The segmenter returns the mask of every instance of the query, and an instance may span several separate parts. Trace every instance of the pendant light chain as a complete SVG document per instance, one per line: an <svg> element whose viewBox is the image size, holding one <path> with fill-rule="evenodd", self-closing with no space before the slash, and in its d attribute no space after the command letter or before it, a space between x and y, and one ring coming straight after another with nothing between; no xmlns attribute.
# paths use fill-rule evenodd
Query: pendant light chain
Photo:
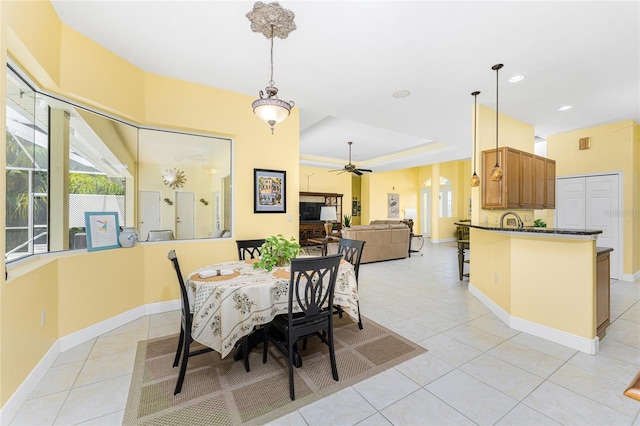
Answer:
<svg viewBox="0 0 640 426"><path fill-rule="evenodd" d="M271 25L271 40L270 55L271 59L270 66L270 80L269 85L274 87L275 83L273 78L274 70L274 65L273 67L274 59L274 25Z"/></svg>
<svg viewBox="0 0 640 426"><path fill-rule="evenodd" d="M477 112L477 96L482 92L478 91L475 91L470 94L474 97L474 111L473 109L474 114L473 123L474 127L473 134L473 150L472 148L473 156L473 174L471 178L470 183L471 187L478 187L480 184L480 179L476 172L476 155L477 149L476 151L477 139L477 119L478 121Z"/></svg>
<svg viewBox="0 0 640 426"><path fill-rule="evenodd" d="M499 70L501 68L497 68L496 71L496 162L495 166L497 167L499 166L498 157L498 138L499 124L498 126L499 118L499 95L498 97L499 91L499 82L498 78Z"/></svg>

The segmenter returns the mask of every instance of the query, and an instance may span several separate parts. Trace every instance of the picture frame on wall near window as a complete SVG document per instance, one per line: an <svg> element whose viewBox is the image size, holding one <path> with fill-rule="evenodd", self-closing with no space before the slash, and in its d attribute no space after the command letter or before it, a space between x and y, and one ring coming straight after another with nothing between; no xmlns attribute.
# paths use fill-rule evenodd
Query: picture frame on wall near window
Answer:
<svg viewBox="0 0 640 426"><path fill-rule="evenodd" d="M85 223L87 238L87 251L93 251L110 249L120 247L119 240L119 225L117 212L85 212Z"/></svg>
<svg viewBox="0 0 640 426"><path fill-rule="evenodd" d="M286 213L286 171L271 170L265 169L254 169L254 213Z"/></svg>

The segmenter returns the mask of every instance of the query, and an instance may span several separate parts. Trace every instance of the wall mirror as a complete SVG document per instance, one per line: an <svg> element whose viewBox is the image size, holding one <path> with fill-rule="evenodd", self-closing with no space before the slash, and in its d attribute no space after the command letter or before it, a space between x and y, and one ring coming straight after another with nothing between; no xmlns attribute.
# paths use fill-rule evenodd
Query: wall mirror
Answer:
<svg viewBox="0 0 640 426"><path fill-rule="evenodd" d="M158 130L140 129L138 141L138 218L137 227L140 241L154 241L166 239L221 238L230 237L231 223L231 141L228 139Z"/></svg>

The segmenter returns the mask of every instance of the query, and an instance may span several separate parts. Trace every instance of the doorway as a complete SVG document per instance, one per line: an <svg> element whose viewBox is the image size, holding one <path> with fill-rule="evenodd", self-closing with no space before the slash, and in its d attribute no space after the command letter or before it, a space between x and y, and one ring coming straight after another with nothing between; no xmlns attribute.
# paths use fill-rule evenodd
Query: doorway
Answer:
<svg viewBox="0 0 640 426"><path fill-rule="evenodd" d="M621 192L620 175L616 174L592 175L563 178L557 178L557 191L556 220L557 228L574 229L595 229L604 231L597 237L596 246L601 247L608 247L613 248L610 258L610 278L615 279L621 278L623 269L622 237Z"/></svg>
<svg viewBox="0 0 640 426"><path fill-rule="evenodd" d="M139 198L138 211L139 213L138 234L140 241L147 241L149 231L162 229L161 224L161 195L160 191L139 191Z"/></svg>
<svg viewBox="0 0 640 426"><path fill-rule="evenodd" d="M176 192L176 239L193 239L195 236L195 194L191 192Z"/></svg>

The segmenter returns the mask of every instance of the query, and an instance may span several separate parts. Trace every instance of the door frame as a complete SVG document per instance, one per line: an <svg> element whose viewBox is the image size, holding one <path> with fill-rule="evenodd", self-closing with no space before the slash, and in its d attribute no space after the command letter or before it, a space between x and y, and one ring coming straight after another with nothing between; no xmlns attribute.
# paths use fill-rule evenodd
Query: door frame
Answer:
<svg viewBox="0 0 640 426"><path fill-rule="evenodd" d="M431 237L431 188L422 188L420 193L421 215L421 233L424 238L430 239Z"/></svg>
<svg viewBox="0 0 640 426"><path fill-rule="evenodd" d="M622 171L614 171L610 172L606 172L583 174L577 174L562 176L556 176L556 187L558 179L580 178L597 177L610 175L614 175L618 177L618 205L616 209L618 213L614 216L618 219L618 238L619 248L618 265L619 276L616 280L627 281L634 281L633 275L626 276L623 269L624 261L624 237L623 204L623 187L624 183ZM557 209L554 209L553 218L554 216L554 223L557 223ZM556 207L557 205L557 198L556 200Z"/></svg>

